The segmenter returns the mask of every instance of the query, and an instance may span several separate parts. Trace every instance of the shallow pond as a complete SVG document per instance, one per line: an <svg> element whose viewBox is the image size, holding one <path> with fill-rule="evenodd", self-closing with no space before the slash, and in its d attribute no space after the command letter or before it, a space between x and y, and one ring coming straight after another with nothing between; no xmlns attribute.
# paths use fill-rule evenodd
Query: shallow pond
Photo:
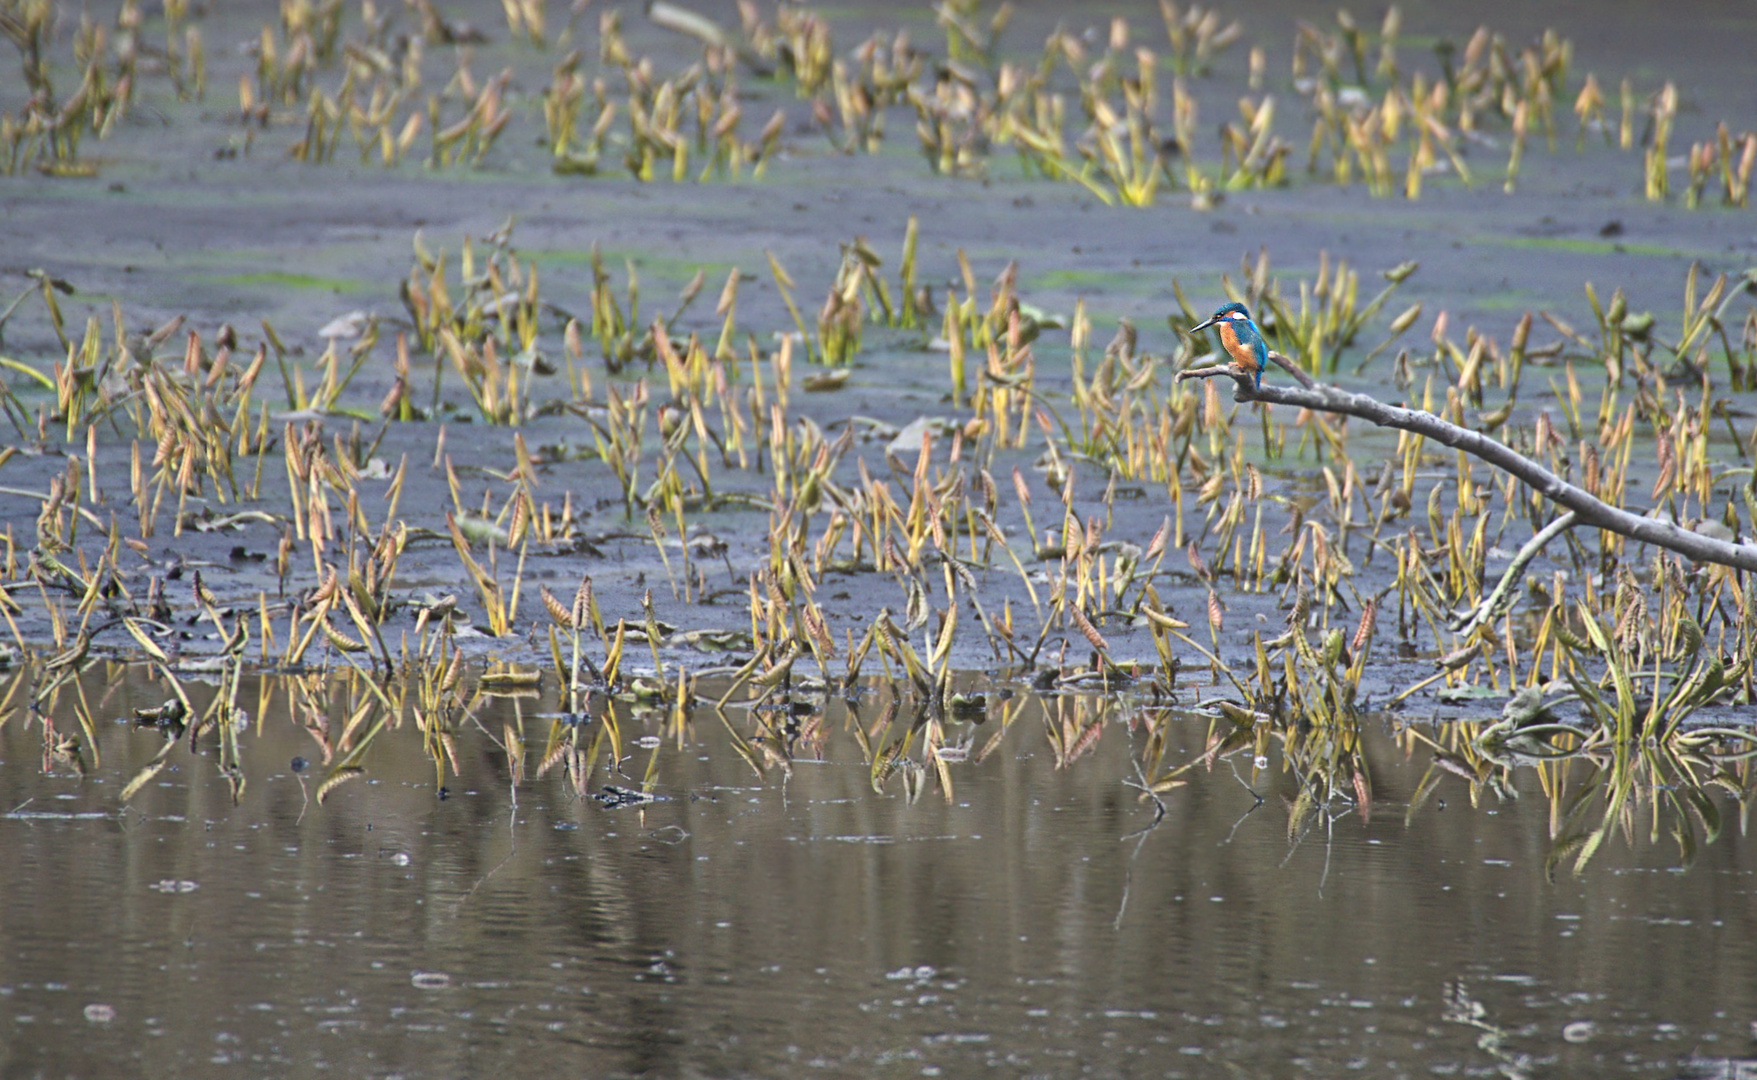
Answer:
<svg viewBox="0 0 1757 1080"><path fill-rule="evenodd" d="M64 108L89 49L134 97L78 157L0 179L0 468L0 866L0 1076L1292 1077L1757 1075L1757 932L1745 822L1751 731L1719 760L1676 722L1747 723L1757 643L1745 584L1584 526L1508 575L1513 611L1456 631L1551 512L1437 444L1175 388L1172 372L1210 348L1184 331L1239 289L1339 385L1447 413L1639 513L1749 536L1757 401L1757 233L1723 163L1751 125L1757 10L1699 0L1657 5L1417 4L1365 88L1306 76L1364 41L1349 18L1275 0L1233 0L1240 36L1206 76L1177 77L1159 5L1025 1L991 60L1050 71L1070 104L1129 70L1160 72L1148 150L1177 156L1152 207L1108 207L1084 184L1051 180L1001 127L968 127L980 177L940 175L915 107L895 98L884 143L857 154L838 98L749 74L679 113L741 102L746 140L777 116L775 165L759 179L639 182L623 171L636 113L717 82L697 40L609 2L521 34L512 0L280 5L90 2L57 9L48 55ZM418 660L546 666L570 595L608 620L631 666L738 665L776 681L900 622L941 672L1023 661L1022 681L963 676L988 701L943 726L887 682L787 709L613 710L570 725L553 685L437 693ZM1495 759L1474 741L1502 704L1478 691L1544 675L1594 697L1622 756ZM897 58L905 26L923 51L922 91L952 90L929 4L828 5L839 57L869 35ZM1329 94L1382 104L1393 185L1379 195L1343 147ZM198 711L223 694L248 721L198 735L137 722L173 696L143 657L174 666ZM600 174L587 176L555 122L598 79L611 133ZM1478 20L1493 57L1555 72L1458 110ZM1255 188L1223 126L1232 116L1285 142L1290 177ZM1092 646L1094 669L1153 673L1177 699L1095 689L1065 665ZM1439 122L1472 134L1424 170L1430 126L1393 120L1431 87ZM379 167L355 113L388 100L379 138L410 132L402 163ZM400 646L407 676L371 687L347 667ZM173 75L178 40L211 62L202 99ZM293 22L344 9L335 61ZM848 312L859 344L846 369L815 368ZM235 680L239 655L333 668ZM444 130L487 133L475 166L445 161ZM917 670L894 649L859 647L867 675ZM0 113L22 115L29 81L0 74ZM1276 721L1201 699L1236 689ZM684 0L730 28L739 4ZM970 84L1000 103L999 67Z"/></svg>
<svg viewBox="0 0 1757 1080"><path fill-rule="evenodd" d="M166 745L158 731L122 719L167 697L141 667L100 664L49 710L56 730L76 730L84 708L97 734L77 758L45 754L42 724L15 706L0 733L0 855L11 879L0 934L0 1072L7 1076L138 1075L575 1076L1672 1076L1689 1067L1734 1076L1757 1018L1754 864L1733 795L1705 796L1725 820L1718 840L1638 783L1629 818L1576 877L1570 858L1546 874L1553 838L1591 765L1514 767L1503 786L1447 776L1410 811L1436 750L1388 718L1363 725L1358 763L1370 776L1370 812L1305 775L1273 740L1258 771L1249 748L1200 764L1214 722L1196 712L1157 713L1122 698L991 694L985 723L948 725L949 800L929 769L918 786L902 769L877 793L859 734L887 713L887 686L801 716L789 764L778 742L759 776L732 741L760 731L742 710L697 709L679 740L659 719L622 714L623 777L588 763L584 798L566 768L542 769L554 697L477 698L442 783L413 723L382 729L358 761L366 770L318 798L325 741L344 758L351 699L346 678L246 678L240 701L257 704L229 775L213 734L180 742L126 804L121 791ZM1129 784L1151 723L1164 724L1167 765L1199 761L1166 796L1163 821ZM616 808L605 786L660 798ZM1696 849L1687 871L1674 828Z"/></svg>

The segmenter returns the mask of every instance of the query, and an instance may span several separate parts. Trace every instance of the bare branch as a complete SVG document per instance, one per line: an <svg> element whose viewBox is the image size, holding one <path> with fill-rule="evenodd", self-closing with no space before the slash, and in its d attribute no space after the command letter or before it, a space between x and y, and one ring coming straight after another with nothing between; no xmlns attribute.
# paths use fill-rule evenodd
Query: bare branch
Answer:
<svg viewBox="0 0 1757 1080"><path fill-rule="evenodd" d="M1408 431L1469 454L1517 478L1546 499L1576 514L1576 524L1603 529L1636 541L1676 552L1698 561L1757 572L1757 545L1729 542L1609 505L1581 488L1567 482L1536 461L1482 433L1457 426L1429 412L1385 404L1372 397L1317 383L1277 352L1270 357L1302 380L1302 388L1254 384L1254 377L1227 364L1181 371L1177 380L1230 376L1235 382L1234 400L1241 403L1263 402L1356 417L1380 426Z"/></svg>
<svg viewBox="0 0 1757 1080"><path fill-rule="evenodd" d="M1188 369L1178 374L1178 382L1190 378L1207 378L1225 375L1238 380L1250 377L1241 375L1234 365L1227 363L1221 363L1205 367ZM1270 360L1292 376L1306 389L1318 389L1319 385L1312 376L1283 354L1272 350L1268 354Z"/></svg>

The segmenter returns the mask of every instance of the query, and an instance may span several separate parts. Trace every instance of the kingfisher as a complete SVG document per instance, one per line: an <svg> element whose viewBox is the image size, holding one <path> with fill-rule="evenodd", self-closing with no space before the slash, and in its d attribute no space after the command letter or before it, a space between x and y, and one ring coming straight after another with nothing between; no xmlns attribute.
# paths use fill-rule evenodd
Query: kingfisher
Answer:
<svg viewBox="0 0 1757 1080"><path fill-rule="evenodd" d="M1219 308L1210 318L1190 329L1191 335L1212 327L1218 327L1222 345L1238 366L1239 371L1253 376L1256 388L1260 388L1262 376L1268 363L1268 346L1259 328L1252 319L1246 306L1241 303L1229 303Z"/></svg>

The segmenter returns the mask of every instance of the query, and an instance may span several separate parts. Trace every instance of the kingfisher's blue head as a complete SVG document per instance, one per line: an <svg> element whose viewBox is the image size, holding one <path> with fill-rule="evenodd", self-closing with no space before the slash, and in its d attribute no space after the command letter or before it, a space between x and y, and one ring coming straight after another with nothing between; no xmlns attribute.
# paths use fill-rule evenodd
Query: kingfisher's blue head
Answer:
<svg viewBox="0 0 1757 1080"><path fill-rule="evenodd" d="M1219 308L1211 317L1191 329L1190 333L1194 334L1211 327L1218 328L1222 345L1244 373L1251 375L1259 388L1268 362L1268 346L1261 332L1242 303L1229 303Z"/></svg>

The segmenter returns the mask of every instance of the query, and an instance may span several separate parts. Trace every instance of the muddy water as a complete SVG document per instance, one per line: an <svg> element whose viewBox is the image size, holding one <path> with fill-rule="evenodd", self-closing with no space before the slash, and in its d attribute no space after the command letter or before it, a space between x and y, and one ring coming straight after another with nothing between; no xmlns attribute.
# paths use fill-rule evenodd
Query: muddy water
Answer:
<svg viewBox="0 0 1757 1080"><path fill-rule="evenodd" d="M235 805L209 736L186 746L125 806L120 790L164 745L161 734L114 719L165 697L138 669L97 668L84 684L97 738L81 760L42 760L41 727L17 711L0 731L0 858L10 880L0 935L0 1074L10 1077L115 1074L233 1076L1337 1076L1664 1076L1750 1054L1757 999L1752 857L1730 798L1713 796L1727 829L1680 870L1673 816L1643 807L1576 878L1565 867L1547 880L1552 806L1535 771L1516 769L1501 795L1449 777L1413 815L1407 805L1432 758L1375 721L1362 732L1373 794L1370 820L1341 798L1289 834L1297 781L1274 751L1254 776L1249 755L1220 761L1168 794L1162 823L1125 783L1143 740L1131 703L1020 695L946 734L974 751L950 767L951 799L930 778L912 803L898 775L878 794L848 721L872 724L888 690L806 720L790 769L752 770L712 712L699 711L679 746L653 722L624 717L625 777L596 768L583 799L560 769L536 776L553 700L486 699L456 738L458 768L436 793L434 766L412 726L382 731L365 756L366 773L315 800L326 771L318 746L278 686L239 743L243 790ZM1199 756L1210 722L1194 713L1169 718L1169 763ZM1051 733L1100 717L1104 734L1061 769ZM609 809L595 796L649 779L658 802ZM508 724L526 733L526 775L515 784L501 745ZM76 729L68 697L50 719Z"/></svg>

